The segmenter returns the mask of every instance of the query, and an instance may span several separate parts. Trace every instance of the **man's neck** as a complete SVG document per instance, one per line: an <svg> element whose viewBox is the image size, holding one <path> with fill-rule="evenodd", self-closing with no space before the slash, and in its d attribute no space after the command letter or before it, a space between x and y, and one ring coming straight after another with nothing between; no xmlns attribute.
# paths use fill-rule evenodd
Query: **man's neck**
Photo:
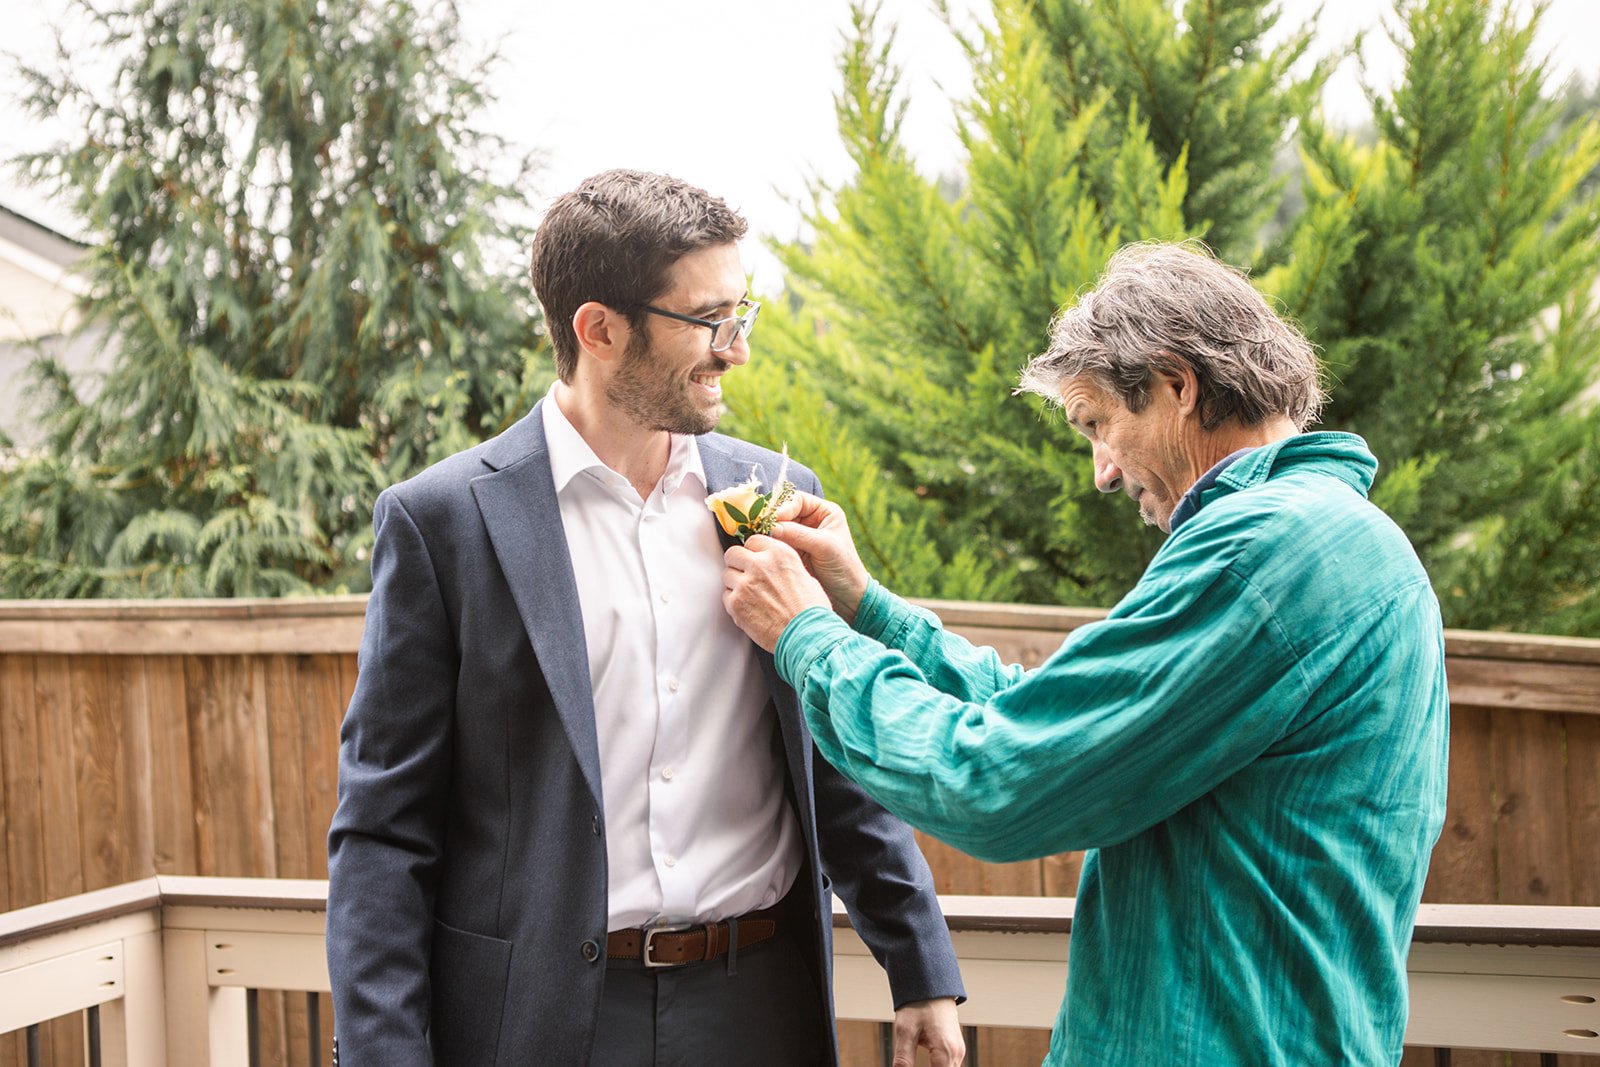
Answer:
<svg viewBox="0 0 1600 1067"><path fill-rule="evenodd" d="M648 498L666 470L670 454L670 435L665 431L641 427L610 406L599 388L576 380L572 383L558 382L552 395L563 415L605 465L628 479L642 498Z"/></svg>
<svg viewBox="0 0 1600 1067"><path fill-rule="evenodd" d="M1250 449L1274 443L1299 433L1291 420L1283 416L1274 416L1256 425L1248 426L1232 422L1202 436L1195 477L1197 478L1223 459L1243 449Z"/></svg>

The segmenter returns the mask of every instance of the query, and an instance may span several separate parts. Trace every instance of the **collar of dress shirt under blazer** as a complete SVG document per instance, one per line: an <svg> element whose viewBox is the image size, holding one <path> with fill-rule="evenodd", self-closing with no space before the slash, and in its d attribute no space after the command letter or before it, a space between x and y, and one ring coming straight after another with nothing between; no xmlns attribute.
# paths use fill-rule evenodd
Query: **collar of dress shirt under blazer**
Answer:
<svg viewBox="0 0 1600 1067"><path fill-rule="evenodd" d="M490 539L558 712L599 811L601 807L599 756L592 691L579 598L564 534L540 408L551 401L547 396L520 420L488 444L479 455L489 470L469 483ZM697 440L708 490L713 493L745 481L751 474L749 461L740 462L726 447L728 440L702 436ZM809 776L810 752L795 714L781 714L780 718L793 774ZM772 694L782 690L770 655L757 651ZM735 541L718 529L725 549ZM777 474L762 470L768 480Z"/></svg>

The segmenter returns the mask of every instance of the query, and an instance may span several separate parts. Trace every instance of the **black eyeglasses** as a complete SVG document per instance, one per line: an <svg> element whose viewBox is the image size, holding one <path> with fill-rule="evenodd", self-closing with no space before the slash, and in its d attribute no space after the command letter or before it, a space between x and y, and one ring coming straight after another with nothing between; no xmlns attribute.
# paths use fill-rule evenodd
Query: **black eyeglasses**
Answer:
<svg viewBox="0 0 1600 1067"><path fill-rule="evenodd" d="M638 305L638 309L675 320L703 326L712 331L711 352L721 352L727 350L736 340L748 337L752 330L761 305L756 301L742 300L737 307L745 309L741 314L717 320L710 320L686 315L644 304Z"/></svg>

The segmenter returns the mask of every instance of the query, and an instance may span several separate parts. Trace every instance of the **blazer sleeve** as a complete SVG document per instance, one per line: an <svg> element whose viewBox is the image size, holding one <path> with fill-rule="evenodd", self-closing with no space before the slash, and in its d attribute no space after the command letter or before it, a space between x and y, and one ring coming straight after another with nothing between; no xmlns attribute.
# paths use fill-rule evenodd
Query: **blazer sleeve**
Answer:
<svg viewBox="0 0 1600 1067"><path fill-rule="evenodd" d="M833 767L812 744L813 786L821 864L850 916L855 929L886 973L895 1009L916 1001L943 997L966 998L953 945L935 891L932 873L909 825L896 818ZM822 922L829 922L830 901L822 901ZM821 488L813 476L809 492L822 496Z"/></svg>
<svg viewBox="0 0 1600 1067"><path fill-rule="evenodd" d="M359 679L341 729L338 804L330 829L327 946L340 1061L346 1067L432 1064L428 1035L431 998L429 969L437 872L442 851L444 798L448 784L458 654L435 568L422 534L392 488L379 496L374 513L373 584L359 657Z"/></svg>

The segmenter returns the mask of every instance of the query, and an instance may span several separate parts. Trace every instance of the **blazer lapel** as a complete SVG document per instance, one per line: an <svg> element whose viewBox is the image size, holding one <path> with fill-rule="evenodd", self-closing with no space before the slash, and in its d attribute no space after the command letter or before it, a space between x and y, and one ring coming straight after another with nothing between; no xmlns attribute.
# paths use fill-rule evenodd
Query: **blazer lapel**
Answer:
<svg viewBox="0 0 1600 1067"><path fill-rule="evenodd" d="M757 647L755 651L777 713L790 774L798 795L805 796L807 811L800 817L808 822L811 792L813 746L794 692L777 675L774 658L771 654ZM703 437L698 440L709 493L715 493L751 478L753 460L740 461L724 448L724 443L732 439L719 437ZM764 490L771 488L770 480L777 476L777 471L764 469L754 471ZM718 533L725 550L737 543L737 538L722 531L719 524ZM815 832L807 825L808 838Z"/></svg>
<svg viewBox="0 0 1600 1067"><path fill-rule="evenodd" d="M470 484L494 549L555 705L598 809L601 804L599 757L591 683L580 603L549 463L541 413L542 399L531 412L493 442L481 456L492 471L473 479Z"/></svg>

